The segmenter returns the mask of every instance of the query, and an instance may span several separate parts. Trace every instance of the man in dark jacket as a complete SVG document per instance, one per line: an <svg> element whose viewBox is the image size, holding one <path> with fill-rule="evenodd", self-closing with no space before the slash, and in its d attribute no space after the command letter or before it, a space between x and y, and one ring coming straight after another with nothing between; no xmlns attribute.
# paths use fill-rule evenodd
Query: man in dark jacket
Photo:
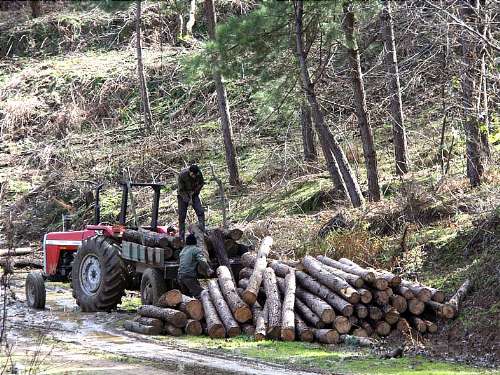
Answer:
<svg viewBox="0 0 500 375"><path fill-rule="evenodd" d="M204 184L204 180L201 171L197 165L191 165L190 167L181 171L178 177L178 187L177 192L179 220L179 237L184 241L185 233L185 223L188 207L191 205L195 211L197 216L200 229L204 231L205 227L205 217L204 210L200 201L199 194Z"/></svg>
<svg viewBox="0 0 500 375"><path fill-rule="evenodd" d="M186 239L186 245L179 254L179 258L178 281L181 291L197 298L199 298L203 289L200 284L197 278L198 274L198 267L202 273L208 276L212 275L213 271L209 265L201 248L197 246L197 242L196 238L193 234L189 234Z"/></svg>

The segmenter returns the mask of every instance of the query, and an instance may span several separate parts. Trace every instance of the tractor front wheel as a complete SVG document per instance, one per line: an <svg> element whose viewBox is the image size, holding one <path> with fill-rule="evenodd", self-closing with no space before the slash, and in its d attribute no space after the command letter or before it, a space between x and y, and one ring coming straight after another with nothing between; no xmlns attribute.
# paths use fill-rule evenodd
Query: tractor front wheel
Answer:
<svg viewBox="0 0 500 375"><path fill-rule="evenodd" d="M94 236L83 241L75 256L72 269L72 280L73 296L83 312L109 311L115 308L120 303L125 290L126 282L126 269L120 254L120 247L110 239L103 236Z"/></svg>
<svg viewBox="0 0 500 375"><path fill-rule="evenodd" d="M44 309L46 302L46 294L45 283L42 274L39 272L30 272L26 279L25 286L26 302L28 306L37 309Z"/></svg>

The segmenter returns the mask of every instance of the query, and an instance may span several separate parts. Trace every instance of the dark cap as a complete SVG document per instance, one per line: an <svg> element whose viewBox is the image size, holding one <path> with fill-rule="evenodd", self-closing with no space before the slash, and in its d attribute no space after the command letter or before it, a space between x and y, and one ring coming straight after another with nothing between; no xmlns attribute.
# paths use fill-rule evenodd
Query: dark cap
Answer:
<svg viewBox="0 0 500 375"><path fill-rule="evenodd" d="M195 164L194 164L189 167L189 171L194 173L197 174L200 172L200 168Z"/></svg>
<svg viewBox="0 0 500 375"><path fill-rule="evenodd" d="M196 245L197 243L196 237L192 234L189 234L186 238L186 245Z"/></svg>

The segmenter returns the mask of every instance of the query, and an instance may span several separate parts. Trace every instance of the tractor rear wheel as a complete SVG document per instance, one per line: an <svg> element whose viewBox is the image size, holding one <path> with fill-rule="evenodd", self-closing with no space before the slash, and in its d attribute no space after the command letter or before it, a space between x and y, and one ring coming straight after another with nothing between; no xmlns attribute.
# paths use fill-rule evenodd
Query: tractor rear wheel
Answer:
<svg viewBox="0 0 500 375"><path fill-rule="evenodd" d="M46 302L46 294L45 283L42 274L39 272L30 272L27 276L25 284L26 303L30 307L37 309L44 309Z"/></svg>
<svg viewBox="0 0 500 375"><path fill-rule="evenodd" d="M141 294L141 303L144 305L156 305L159 299L167 290L167 286L164 280L162 272L158 269L153 268L149 268L144 271L141 280L140 292Z"/></svg>
<svg viewBox="0 0 500 375"><path fill-rule="evenodd" d="M110 239L104 236L94 236L83 241L75 256L72 269L72 280L73 296L83 312L105 311L109 311L115 308L120 303L126 287L126 268L120 254L120 247Z"/></svg>

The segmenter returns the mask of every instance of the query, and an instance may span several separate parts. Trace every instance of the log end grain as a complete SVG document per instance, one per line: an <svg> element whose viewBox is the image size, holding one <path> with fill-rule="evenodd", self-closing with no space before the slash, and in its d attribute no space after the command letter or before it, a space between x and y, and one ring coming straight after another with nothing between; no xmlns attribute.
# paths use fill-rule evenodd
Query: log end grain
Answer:
<svg viewBox="0 0 500 375"><path fill-rule="evenodd" d="M294 341L295 339L295 329L293 328L282 328L281 331L281 339L284 341Z"/></svg>
<svg viewBox="0 0 500 375"><path fill-rule="evenodd" d="M188 320L184 329L185 329L186 334L194 336L198 336L202 334L202 326L200 322L197 320L191 319L189 320Z"/></svg>
<svg viewBox="0 0 500 375"><path fill-rule="evenodd" d="M237 308L234 313L234 318L240 323L245 323L250 320L252 319L252 314L251 309L247 306L243 306L238 308Z"/></svg>
<svg viewBox="0 0 500 375"><path fill-rule="evenodd" d="M342 316L337 316L334 322L334 326L338 333L343 334L347 333L350 331L351 327L352 326L350 321L349 318Z"/></svg>

